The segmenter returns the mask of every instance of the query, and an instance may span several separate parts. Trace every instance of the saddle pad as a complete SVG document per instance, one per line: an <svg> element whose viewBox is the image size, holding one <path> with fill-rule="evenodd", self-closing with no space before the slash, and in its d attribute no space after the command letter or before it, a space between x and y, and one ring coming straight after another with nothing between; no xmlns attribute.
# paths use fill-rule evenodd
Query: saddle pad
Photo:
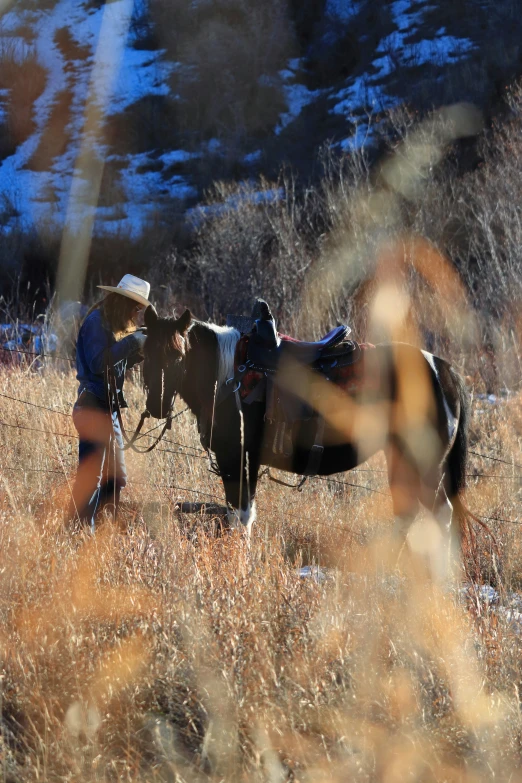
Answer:
<svg viewBox="0 0 522 783"><path fill-rule="evenodd" d="M329 372L329 380L349 394L355 394L359 389L363 379L364 369L364 363L360 359L348 365L331 368ZM255 389L264 377L264 373L254 369L250 369L243 375L239 391L241 399L247 398ZM249 335L243 335L236 345L234 364L235 375L238 371L238 367L242 365L247 361ZM375 347L369 343L359 343L361 352L358 356L362 357L364 352Z"/></svg>

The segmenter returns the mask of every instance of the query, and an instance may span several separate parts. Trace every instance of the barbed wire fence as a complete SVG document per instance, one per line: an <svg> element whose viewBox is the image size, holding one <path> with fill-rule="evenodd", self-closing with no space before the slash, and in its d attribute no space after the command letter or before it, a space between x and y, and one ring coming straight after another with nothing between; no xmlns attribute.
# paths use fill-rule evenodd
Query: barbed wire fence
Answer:
<svg viewBox="0 0 522 783"><path fill-rule="evenodd" d="M208 455L205 451L194 446L165 438L163 442L179 447L175 449L159 447L155 451L197 460L208 460ZM75 440L79 440L79 436L75 434L37 428L24 424L8 422L0 419L0 427L11 428ZM383 492L368 486L333 478L329 476L311 476L308 480L327 483L330 485L347 487L364 490L370 493L389 496L389 492ZM69 418L70 412L43 405L0 392L1 397L20 404ZM156 485L156 489L172 489L214 499L225 504L224 498L204 491L172 484ZM488 480L522 481L522 474L507 476L474 472L465 474L467 478ZM47 468L35 468L21 463L16 466L4 466L3 469L9 471L23 471L39 473L64 475L64 471ZM491 456L470 449L468 453L481 459L522 469L522 463ZM74 364L74 359L56 354L44 354L11 348L1 348L10 352L61 360L66 359ZM387 474L385 469L365 468L358 467L349 473ZM485 520L514 524L520 524L519 520L508 520L495 517L480 517ZM138 439L152 437L151 433L162 425L161 423L139 435ZM268 478L274 480L267 471L261 471L259 478L268 475ZM187 412L189 408L185 408L174 416L176 418ZM147 482L132 482L137 485L151 485ZM209 473L216 473L210 468Z"/></svg>

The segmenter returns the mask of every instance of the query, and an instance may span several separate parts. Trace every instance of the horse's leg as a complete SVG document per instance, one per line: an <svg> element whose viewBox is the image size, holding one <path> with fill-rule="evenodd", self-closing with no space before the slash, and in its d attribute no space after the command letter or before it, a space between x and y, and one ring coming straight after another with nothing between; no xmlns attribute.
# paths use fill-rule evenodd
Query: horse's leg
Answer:
<svg viewBox="0 0 522 783"><path fill-rule="evenodd" d="M388 478L392 499L394 516L393 537L398 560L404 547L409 529L418 514L421 483L417 467L401 447L398 439L392 439L385 451L388 471Z"/></svg>
<svg viewBox="0 0 522 783"><path fill-rule="evenodd" d="M442 583L452 584L460 569L460 554L461 550L460 529L454 517L454 510L442 480L437 489L433 494L432 513L440 532L439 546L435 548L432 559L432 570L437 579Z"/></svg>
<svg viewBox="0 0 522 783"><path fill-rule="evenodd" d="M418 534L412 532L410 543L412 550L427 559L432 577L441 584L452 584L459 569L460 547L459 529L453 518L453 506L448 496L442 480L435 490L421 481L419 474L414 465L398 450L388 461L389 478L395 519L393 533L397 562L405 545L408 533L419 511L420 502L431 511L434 521L426 523L433 526L431 533L423 527L419 527Z"/></svg>
<svg viewBox="0 0 522 783"><path fill-rule="evenodd" d="M239 529L250 535L253 524L256 518L255 495L257 484L257 474L260 460L249 452L245 452L242 465L241 455L232 455L228 452L220 452L216 450L216 457L223 483L228 507L227 517L230 528Z"/></svg>
<svg viewBox="0 0 522 783"><path fill-rule="evenodd" d="M249 535L256 517L255 496L262 449L264 421L264 407L257 403L242 408L243 421L238 413L236 402L233 398L229 398L220 410L220 416L215 419L212 446L223 483L228 507L227 517L230 527L240 529Z"/></svg>
<svg viewBox="0 0 522 783"><path fill-rule="evenodd" d="M240 465L236 464L236 476L240 475L241 479L223 478L226 496L229 507L227 514L228 521L231 528L243 530L250 537L252 526L256 519L256 513L255 494L257 483L257 469L255 474L251 466L243 466L242 472Z"/></svg>
<svg viewBox="0 0 522 783"><path fill-rule="evenodd" d="M257 516L255 498L256 494L261 454L260 440L258 444L254 445L248 453L245 469L247 474L248 490L245 500L246 506L241 505L241 512L244 518L240 520L242 525L246 527L248 533L250 536L252 525L256 520Z"/></svg>
<svg viewBox="0 0 522 783"><path fill-rule="evenodd" d="M392 437L385 452L388 471L388 479L392 499L394 520L392 532L392 558L396 567L405 546L409 531L420 510L422 483L418 467L416 463L399 437Z"/></svg>

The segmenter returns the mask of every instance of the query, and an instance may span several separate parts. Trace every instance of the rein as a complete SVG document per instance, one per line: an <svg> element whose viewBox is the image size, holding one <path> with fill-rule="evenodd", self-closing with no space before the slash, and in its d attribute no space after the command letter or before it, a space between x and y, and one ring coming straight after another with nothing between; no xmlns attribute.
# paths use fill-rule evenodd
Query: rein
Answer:
<svg viewBox="0 0 522 783"><path fill-rule="evenodd" d="M145 421L150 415L149 410L144 410L141 415L140 420L133 434L129 436L126 431L123 421L118 395L114 370L114 365L111 361L107 360L106 364L107 386L106 385L109 405L111 412L116 412L117 418L122 434L124 441L124 450L131 448L135 453L144 454L151 452L159 443L167 431L171 429L173 416L170 411L167 416L164 424L159 434L156 439L150 446L143 448L139 448L135 444L140 434ZM174 395L173 402L174 403L176 394ZM114 411L112 403L114 401Z"/></svg>

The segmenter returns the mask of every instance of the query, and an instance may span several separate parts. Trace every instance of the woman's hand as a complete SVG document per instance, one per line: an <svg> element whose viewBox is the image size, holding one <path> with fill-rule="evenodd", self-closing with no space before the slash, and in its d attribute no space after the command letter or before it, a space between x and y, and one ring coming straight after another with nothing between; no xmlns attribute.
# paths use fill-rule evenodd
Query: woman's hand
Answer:
<svg viewBox="0 0 522 783"><path fill-rule="evenodd" d="M144 354L144 347L147 335L145 327L138 329L132 333L136 346L135 350L142 358Z"/></svg>

